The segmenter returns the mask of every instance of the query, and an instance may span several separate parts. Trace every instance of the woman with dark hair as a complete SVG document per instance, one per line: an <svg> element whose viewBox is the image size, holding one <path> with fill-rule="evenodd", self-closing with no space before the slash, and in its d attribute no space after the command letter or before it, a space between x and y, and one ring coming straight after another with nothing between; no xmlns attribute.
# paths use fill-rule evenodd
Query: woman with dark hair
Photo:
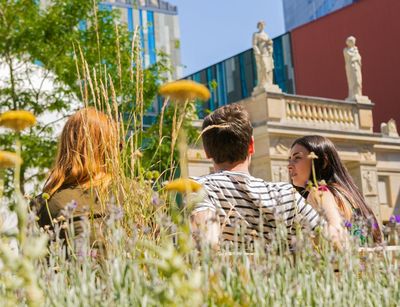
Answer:
<svg viewBox="0 0 400 307"><path fill-rule="evenodd" d="M333 143L328 139L322 136L316 135L311 135L296 139L292 145L289 160L289 172L293 185L297 187L302 195L314 206L318 206L318 201L330 202L339 214L335 215L341 219L340 224L349 226L357 222L368 226L369 232L375 243L381 243L382 236L378 221L373 211L366 203L364 198L355 184L349 173L343 164ZM322 194L312 193L307 188L309 182L314 182L314 175L317 182L323 182L323 186L319 189L324 191ZM314 163L315 171L313 175L312 163Z"/></svg>

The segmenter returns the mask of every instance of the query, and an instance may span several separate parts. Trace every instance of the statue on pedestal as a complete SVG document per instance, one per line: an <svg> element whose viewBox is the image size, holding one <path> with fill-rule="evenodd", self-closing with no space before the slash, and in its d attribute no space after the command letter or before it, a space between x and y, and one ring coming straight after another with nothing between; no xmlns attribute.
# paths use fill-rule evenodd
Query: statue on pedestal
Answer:
<svg viewBox="0 0 400 307"><path fill-rule="evenodd" d="M399 137L399 135L397 129L396 121L394 119L390 119L387 123L381 123L381 132L384 136L395 137Z"/></svg>
<svg viewBox="0 0 400 307"><path fill-rule="evenodd" d="M361 56L356 45L356 37L351 36L346 39L346 43L347 47L343 50L345 62L345 67L347 79L348 87L348 97L345 99L351 101L364 102L370 102L368 98L362 95L362 87Z"/></svg>
<svg viewBox="0 0 400 307"><path fill-rule="evenodd" d="M264 30L265 24L262 20L257 23L258 32L255 32L252 39L253 49L256 62L258 82L255 92L264 91L268 91L281 92L278 86L273 84L273 71L274 67L273 54L273 41Z"/></svg>

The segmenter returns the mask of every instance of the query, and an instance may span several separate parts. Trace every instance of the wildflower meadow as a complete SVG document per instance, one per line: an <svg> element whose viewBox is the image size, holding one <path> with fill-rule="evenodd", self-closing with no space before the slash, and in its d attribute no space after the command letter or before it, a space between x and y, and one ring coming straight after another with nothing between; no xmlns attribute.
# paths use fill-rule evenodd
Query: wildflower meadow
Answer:
<svg viewBox="0 0 400 307"><path fill-rule="evenodd" d="M146 72L142 67L138 28L131 37L129 55L113 46L117 58L128 59L129 67L116 66L116 80L107 71L107 65L90 66L83 48L75 44L73 56L79 88L76 110L90 105L105 113L116 122L118 143L107 155L107 167L112 175L109 187L100 197L101 205L108 208L109 214L103 218L104 250L94 249L89 240L92 232L90 215L84 222L83 236L76 240L73 220L76 206L73 200L65 207L62 216L53 219L48 227L38 227L37 212L30 202L42 191L38 188L32 196L22 192L20 174L22 165L32 162L23 159L26 137L41 120L35 117L34 108L1 109L0 122L1 132L10 136L12 143L8 150L0 149L0 194L2 198L0 210L0 306L306 306L400 306L400 250L395 248L400 238L400 219L395 215L384 228L385 243L381 246L372 248L361 245L357 238L344 250L336 250L322 232L312 233L298 229L294 250L289 248L286 229L279 226L272 241L268 244L256 232L251 246L237 243L223 244L219 251L195 242L190 231L190 211L194 203L201 200L204 192L201 185L187 178L187 148L199 145L200 132L191 125L197 105L211 96L208 88L193 81L178 81L161 85L163 79L156 85L163 100L161 111L155 124L146 132L143 123L147 107L144 96ZM6 180L11 192L4 194ZM123 88L135 89L133 96ZM43 194L42 198L47 202L49 195Z"/></svg>

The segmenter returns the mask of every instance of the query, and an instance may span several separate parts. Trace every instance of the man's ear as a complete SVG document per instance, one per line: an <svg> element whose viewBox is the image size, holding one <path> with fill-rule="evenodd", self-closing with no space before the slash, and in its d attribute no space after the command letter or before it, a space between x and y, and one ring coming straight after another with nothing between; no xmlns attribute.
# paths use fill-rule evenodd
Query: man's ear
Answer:
<svg viewBox="0 0 400 307"><path fill-rule="evenodd" d="M254 141L254 137L252 135L251 138L249 145L248 154L251 155L255 153Z"/></svg>

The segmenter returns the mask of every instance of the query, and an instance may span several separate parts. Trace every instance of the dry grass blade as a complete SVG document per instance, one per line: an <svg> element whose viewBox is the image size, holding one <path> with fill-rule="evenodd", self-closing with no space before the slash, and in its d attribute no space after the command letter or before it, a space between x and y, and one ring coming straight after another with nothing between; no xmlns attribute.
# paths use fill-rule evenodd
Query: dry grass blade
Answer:
<svg viewBox="0 0 400 307"><path fill-rule="evenodd" d="M160 146L162 141L162 137L163 123L165 110L168 104L169 100L169 98L166 98L163 103L161 110L159 124L159 146Z"/></svg>
<svg viewBox="0 0 400 307"><path fill-rule="evenodd" d="M198 142L204 133L212 129L225 128L227 128L231 126L228 124L219 124L217 125L211 125L202 130L197 139L196 138L196 143L198 143Z"/></svg>

